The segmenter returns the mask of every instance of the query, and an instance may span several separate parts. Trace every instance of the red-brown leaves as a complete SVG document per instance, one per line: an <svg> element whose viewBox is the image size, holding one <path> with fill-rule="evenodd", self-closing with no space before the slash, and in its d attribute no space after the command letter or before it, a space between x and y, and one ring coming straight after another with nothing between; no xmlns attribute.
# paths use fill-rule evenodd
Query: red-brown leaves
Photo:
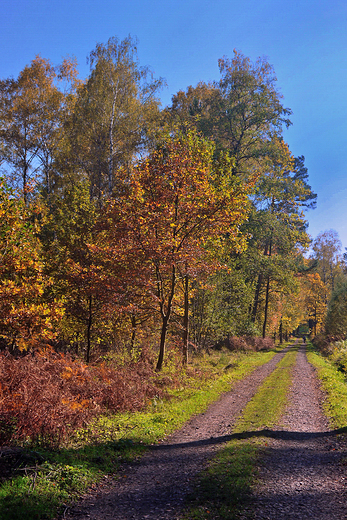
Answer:
<svg viewBox="0 0 347 520"><path fill-rule="evenodd" d="M141 409L152 396L163 394L155 384L153 371L145 361L119 368L102 365L89 367L82 363L73 361L70 357L50 353L30 355L17 359L7 354L0 354L0 444L28 439L58 445L73 430L80 427L93 417L102 413Z"/></svg>

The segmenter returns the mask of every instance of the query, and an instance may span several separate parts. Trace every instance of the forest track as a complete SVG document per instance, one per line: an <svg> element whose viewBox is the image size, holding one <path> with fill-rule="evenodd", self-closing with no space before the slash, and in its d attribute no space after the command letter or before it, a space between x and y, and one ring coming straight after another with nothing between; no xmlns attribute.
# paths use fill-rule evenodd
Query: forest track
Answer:
<svg viewBox="0 0 347 520"><path fill-rule="evenodd" d="M64 519L95 520L145 520L175 520L179 518L185 498L192 488L195 478L219 449L231 438L232 429L247 403L255 394L259 386L272 372L278 363L288 351L290 347L275 355L272 360L253 371L250 375L234 384L229 392L224 393L219 400L212 404L205 413L195 416L179 430L165 439L160 445L155 445L137 462L123 465L119 479L108 483L103 482L96 490L88 493L76 504L65 512Z"/></svg>
<svg viewBox="0 0 347 520"><path fill-rule="evenodd" d="M256 433L267 437L267 452L258 462L259 470L259 482L255 485L248 508L240 514L240 519L269 520L300 520L308 518L318 520L338 520L347 519L347 438L331 430L322 409L324 397L314 367L307 362L305 346L301 345L293 372L293 381L289 396L289 403L281 420L277 426ZM194 417L181 429L165 439L160 445L153 446L149 452L136 462L124 466L119 479L101 486L95 491L89 493L66 513L65 519L114 520L179 520L186 496L193 488L195 478L224 444L232 438L231 432L242 411L265 378L269 376L289 349L289 346L266 364L258 368L246 378L238 382L203 414Z"/></svg>
<svg viewBox="0 0 347 520"><path fill-rule="evenodd" d="M296 364L293 373L293 380L289 398L289 404L279 424L267 432L268 440L268 450L259 467L259 483L254 489L249 510L244 512L241 518L251 518L257 520L300 520L304 519L327 520L338 520L347 519L347 444L346 437L337 431L330 430L328 421L323 412L322 405L324 398L314 367L307 361L305 347L301 346L299 350Z"/></svg>

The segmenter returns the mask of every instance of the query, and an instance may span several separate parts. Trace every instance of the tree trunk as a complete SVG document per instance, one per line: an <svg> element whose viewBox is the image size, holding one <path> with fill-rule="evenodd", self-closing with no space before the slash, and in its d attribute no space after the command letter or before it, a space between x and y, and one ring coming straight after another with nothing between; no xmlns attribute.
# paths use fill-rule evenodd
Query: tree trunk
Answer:
<svg viewBox="0 0 347 520"><path fill-rule="evenodd" d="M251 316L251 322L255 324L259 304L260 298L260 293L263 281L263 275L261 272L258 276L258 279L255 293L253 306ZM266 256L269 254L269 246L266 242L263 255ZM270 257L271 255L271 244L270 246Z"/></svg>
<svg viewBox="0 0 347 520"><path fill-rule="evenodd" d="M113 187L113 181L114 159L113 161L115 151L114 150L114 141L113 137L115 118L115 109L118 92L118 80L117 84L114 90L114 95L112 105L111 115L109 129L109 147L108 170L108 193L110 197L112 195Z"/></svg>
<svg viewBox="0 0 347 520"><path fill-rule="evenodd" d="M264 313L263 332L262 337L265 338L266 336L266 330L267 322L268 310L269 296L270 282L270 278L269 275L267 279L266 292L265 304Z"/></svg>
<svg viewBox="0 0 347 520"><path fill-rule="evenodd" d="M91 336L92 316L92 296L90 296L89 299L89 312L87 326L87 344L86 357L86 361L88 364L90 360L91 340Z"/></svg>
<svg viewBox="0 0 347 520"><path fill-rule="evenodd" d="M279 330L280 344L284 343L283 342L283 330L282 317L281 320Z"/></svg>
<svg viewBox="0 0 347 520"><path fill-rule="evenodd" d="M161 308L162 324L160 343L159 350L159 355L156 368L156 371L161 371L163 363L165 351L165 345L167 333L168 325L171 316L172 304L175 292L176 282L176 268L174 265L172 268L170 293L168 297L166 311L165 308L165 303L163 297L163 289L160 288L161 284L160 282L159 269L157 268L158 295L158 297L161 293L162 299L160 305Z"/></svg>
<svg viewBox="0 0 347 520"><path fill-rule="evenodd" d="M251 322L255 324L257 312L259 303L261 286L262 286L263 277L262 274L259 274L258 278L257 285L255 293L253 306L251 316Z"/></svg>
<svg viewBox="0 0 347 520"><path fill-rule="evenodd" d="M159 355L156 368L156 372L161 371L163 363L165 353L165 349L167 330L168 329L169 317L168 315L162 317L162 325L160 343L159 351Z"/></svg>
<svg viewBox="0 0 347 520"><path fill-rule="evenodd" d="M263 333L262 337L265 338L266 336L266 331L268 312L269 299L270 285L270 276L268 273L267 279L266 290L265 305L264 312ZM267 254L270 258L272 254L272 239L270 239L270 241L268 245L267 244L265 250L264 254Z"/></svg>
<svg viewBox="0 0 347 520"><path fill-rule="evenodd" d="M189 328L189 278L187 273L184 278L184 308L183 331L183 356L182 361L183 365L188 365L188 350Z"/></svg>

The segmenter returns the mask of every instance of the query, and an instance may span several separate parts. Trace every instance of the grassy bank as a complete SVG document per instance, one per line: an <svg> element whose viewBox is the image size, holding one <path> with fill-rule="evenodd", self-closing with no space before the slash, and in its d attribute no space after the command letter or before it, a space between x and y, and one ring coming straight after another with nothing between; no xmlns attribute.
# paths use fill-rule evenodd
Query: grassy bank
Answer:
<svg viewBox="0 0 347 520"><path fill-rule="evenodd" d="M166 435L177 429L193 415L204 411L210 403L217 399L222 392L229 390L232 383L244 377L254 369L270 360L276 351L253 353L223 353L195 360L206 371L210 371L211 378L202 379L187 374L186 381L183 378L181 387L168 390L169 398L164 400L153 398L144 411L140 412L116 414L100 417L83 429L78 430L62 448L56 451L33 446L12 456L16 470L9 478L4 479L0 487L0 519L5 520L18 520L24 518L28 520L52 519L72 499L85 489L96 484L105 476L115 476L121 463L139 456L149 444L158 442ZM163 376L170 376L169 372Z"/></svg>
<svg viewBox="0 0 347 520"><path fill-rule="evenodd" d="M309 346L308 355L309 362L313 364L317 370L318 376L321 381L323 389L327 397L323 404L324 410L330 421L331 428L346 428L347 422L347 387L346 374L338 370L338 367L327 359L322 357L312 346Z"/></svg>

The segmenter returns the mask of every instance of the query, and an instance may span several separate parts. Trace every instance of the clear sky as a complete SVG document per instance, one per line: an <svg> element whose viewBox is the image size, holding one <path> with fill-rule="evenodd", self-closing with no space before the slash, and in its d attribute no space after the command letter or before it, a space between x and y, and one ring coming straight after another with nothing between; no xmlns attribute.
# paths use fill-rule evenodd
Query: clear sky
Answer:
<svg viewBox="0 0 347 520"><path fill-rule="evenodd" d="M85 79L89 70L85 59L97 42L106 43L111 36L117 36L121 39L129 35L138 38L139 64L150 66L156 75L165 78L168 86L161 94L163 106L169 104L173 94L200 81L219 80L217 60L224 55L232 57L234 47L253 60L264 55L274 67L278 80L278 86L284 97L284 106L293 109L293 124L284 136L295 156L304 155L309 172L309 182L318 196L317 210L308 212L309 232L314 239L319 232L332 228L338 232L344 248L347 246L347 0L109 0L2 0L0 7L0 78L17 77L20 71L38 54L58 65L66 55L76 56L79 66L80 76Z"/></svg>

